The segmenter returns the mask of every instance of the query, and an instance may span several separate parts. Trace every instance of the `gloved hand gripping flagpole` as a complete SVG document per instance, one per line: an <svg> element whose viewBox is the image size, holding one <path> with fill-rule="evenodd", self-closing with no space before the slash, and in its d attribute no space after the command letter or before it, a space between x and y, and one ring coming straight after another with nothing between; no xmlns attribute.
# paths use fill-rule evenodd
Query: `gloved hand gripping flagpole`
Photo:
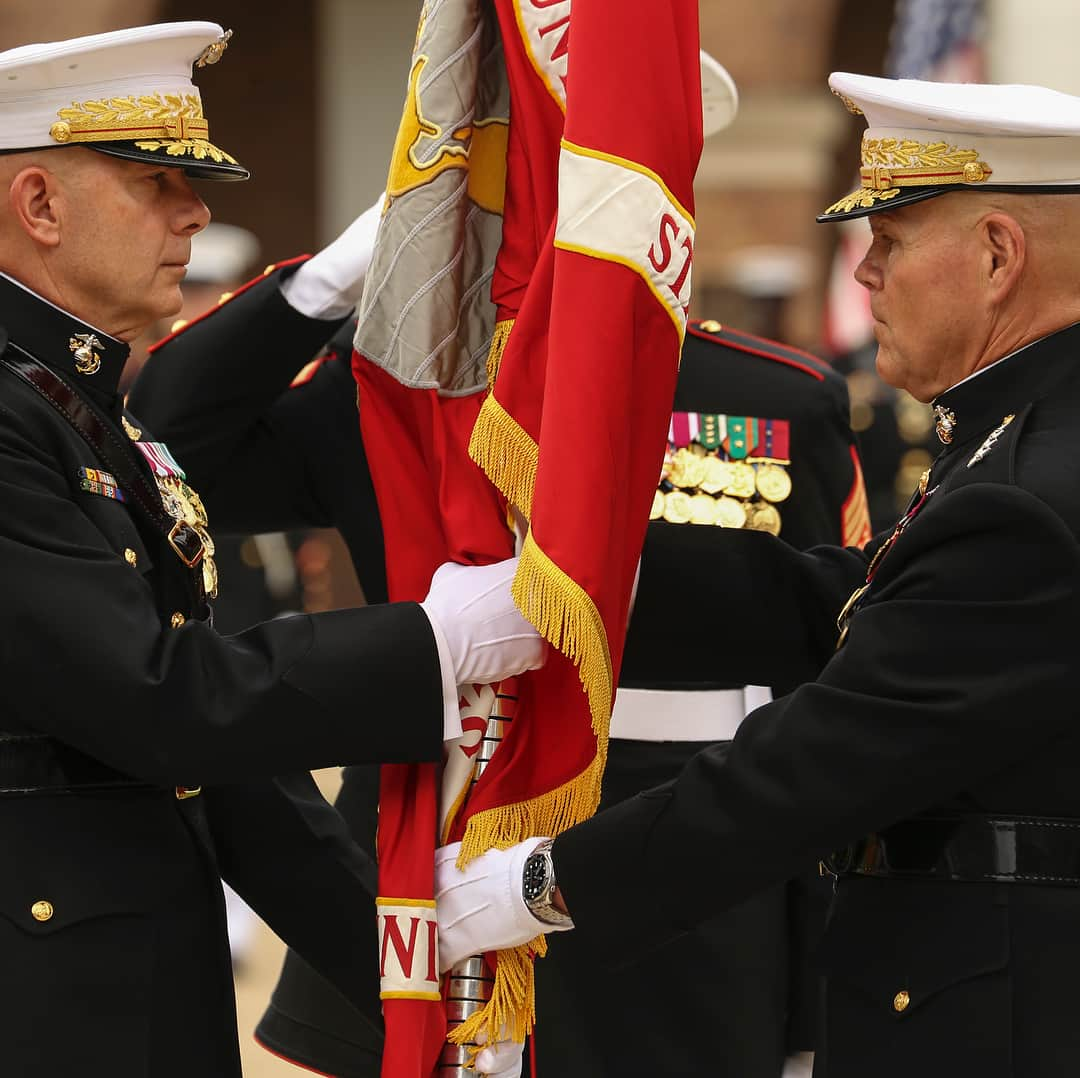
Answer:
<svg viewBox="0 0 1080 1078"><path fill-rule="evenodd" d="M447 1034L486 1005L491 996L495 977L482 956L475 955L458 962L449 971L449 985L446 998ZM470 785L469 795L490 763L512 720L500 714L502 700L509 698L498 692L480 744ZM440 1078L476 1078L477 1072L468 1065L481 1046L474 1043L456 1044L447 1042L443 1047L437 1070Z"/></svg>

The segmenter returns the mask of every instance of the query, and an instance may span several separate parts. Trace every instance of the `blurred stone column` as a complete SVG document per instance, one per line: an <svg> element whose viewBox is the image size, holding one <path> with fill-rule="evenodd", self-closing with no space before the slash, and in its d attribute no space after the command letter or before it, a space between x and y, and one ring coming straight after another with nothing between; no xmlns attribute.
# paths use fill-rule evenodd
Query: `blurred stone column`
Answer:
<svg viewBox="0 0 1080 1078"><path fill-rule="evenodd" d="M318 123L322 156L319 194L320 216L318 227L323 241L332 238L385 188L390 155L401 119L421 5L419 0L318 0Z"/></svg>
<svg viewBox="0 0 1080 1078"><path fill-rule="evenodd" d="M1046 85L1063 92L1080 96L1080 69L1076 57L1076 44L1080 26L1080 10L1074 0L987 0L988 29L987 40L988 78L995 83L1032 83Z"/></svg>

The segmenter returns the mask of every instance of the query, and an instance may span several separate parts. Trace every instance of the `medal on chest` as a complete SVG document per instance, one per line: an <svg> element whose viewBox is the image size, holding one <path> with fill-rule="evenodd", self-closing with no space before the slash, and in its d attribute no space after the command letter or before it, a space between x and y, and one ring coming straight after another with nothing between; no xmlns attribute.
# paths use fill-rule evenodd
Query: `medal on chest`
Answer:
<svg viewBox="0 0 1080 1078"><path fill-rule="evenodd" d="M150 466L166 513L179 524L184 524L197 534L202 544L201 550L193 556L183 550L170 538L173 548L189 568L200 566L204 588L208 597L216 599L218 592L218 572L214 559L215 545L208 529L208 517L200 496L186 481L186 476L164 443L143 441L133 438L133 443ZM125 428L130 436L134 429L125 420Z"/></svg>
<svg viewBox="0 0 1080 1078"><path fill-rule="evenodd" d="M782 522L777 504L789 498L793 486L788 471L789 421L714 414L673 413L669 427L668 446L649 518L676 524L694 524L760 530L779 534Z"/></svg>

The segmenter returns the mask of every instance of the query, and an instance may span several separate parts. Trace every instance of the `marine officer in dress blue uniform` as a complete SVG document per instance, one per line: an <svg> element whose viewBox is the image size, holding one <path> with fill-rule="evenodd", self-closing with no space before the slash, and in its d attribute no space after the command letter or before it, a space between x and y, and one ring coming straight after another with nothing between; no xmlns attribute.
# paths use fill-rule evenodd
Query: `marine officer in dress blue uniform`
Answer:
<svg viewBox="0 0 1080 1078"><path fill-rule="evenodd" d="M710 662L717 675L756 681L810 669L813 679L747 716L730 744L695 755L674 781L617 805L544 844L488 853L459 872L450 847L436 856L442 962L522 942L506 926L525 909L537 919L525 931L572 925L593 956L597 993L619 974L608 965L649 950L766 888L817 856L836 878L836 892L820 954L826 981L814 1071L817 1078L908 1078L912 1074L1048 1078L1073 1071L1080 1049L1075 972L1080 964L1080 741L1075 686L1076 623L1080 607L1080 363L1080 99L1042 88L896 81L839 73L830 86L865 123L860 186L822 213L825 221L868 215L873 239L855 275L870 293L881 377L933 406L941 451L920 480L901 519L862 549L825 546L803 554L765 536L727 529L711 575L703 578L676 543L657 545L643 561L637 607L671 610L671 595L697 594L699 619L668 653L671 677ZM491 887L515 896L509 913L482 903ZM676 1026L673 1039L711 1035L711 1030ZM649 1021L650 1001L643 998L632 1024Z"/></svg>
<svg viewBox="0 0 1080 1078"><path fill-rule="evenodd" d="M456 681L473 677L480 644L496 665L522 669L540 660L540 649L509 599L510 564L442 575L424 602L280 619L228 638L213 630L212 603L219 586L210 518L181 461L117 392L130 340L156 319L176 313L191 239L210 217L192 179L246 179L246 169L212 141L191 70L220 60L229 36L213 23L178 22L0 52L0 522L2 589L0 664L7 690L0 736L0 946L5 958L0 1017L3 1071L22 1078L241 1075L220 879L222 875L347 997L363 1005L375 977L375 936L371 921L354 915L370 897L372 866L306 778L273 779L305 768L375 760L439 760L444 738L458 735ZM255 331L303 352L333 332L349 306L331 283L334 253L268 276L270 318ZM480 590L490 595L495 623L482 629L459 611ZM412 707L400 712L400 682L408 681Z"/></svg>

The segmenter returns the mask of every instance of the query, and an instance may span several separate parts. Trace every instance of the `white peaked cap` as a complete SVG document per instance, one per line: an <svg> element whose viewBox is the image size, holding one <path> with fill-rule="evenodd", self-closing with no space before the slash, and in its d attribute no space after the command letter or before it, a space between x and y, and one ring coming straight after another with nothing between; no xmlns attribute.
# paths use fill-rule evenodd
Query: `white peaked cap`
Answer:
<svg viewBox="0 0 1080 1078"><path fill-rule="evenodd" d="M200 232L192 236L190 258L185 279L186 284L202 283L213 284L236 284L251 270L260 250L260 244L255 234L247 229L232 225L212 221Z"/></svg>
<svg viewBox="0 0 1080 1078"><path fill-rule="evenodd" d="M174 166L204 178L243 179L249 174L232 157L211 143L199 93L192 81L192 68L218 62L232 33L211 22L184 22L150 25L54 42L23 45L0 53L0 152L81 144L113 155Z"/></svg>
<svg viewBox="0 0 1080 1078"><path fill-rule="evenodd" d="M826 221L860 216L957 190L1080 191L1080 98L1039 86L948 83L880 78L848 73L833 73L828 85L853 113L864 116L868 126L862 141L861 186L826 210L817 220Z"/></svg>
<svg viewBox="0 0 1080 1078"><path fill-rule="evenodd" d="M734 121L738 108L738 92L735 82L722 64L702 49L700 53L703 115L703 136L708 137L728 127Z"/></svg>

